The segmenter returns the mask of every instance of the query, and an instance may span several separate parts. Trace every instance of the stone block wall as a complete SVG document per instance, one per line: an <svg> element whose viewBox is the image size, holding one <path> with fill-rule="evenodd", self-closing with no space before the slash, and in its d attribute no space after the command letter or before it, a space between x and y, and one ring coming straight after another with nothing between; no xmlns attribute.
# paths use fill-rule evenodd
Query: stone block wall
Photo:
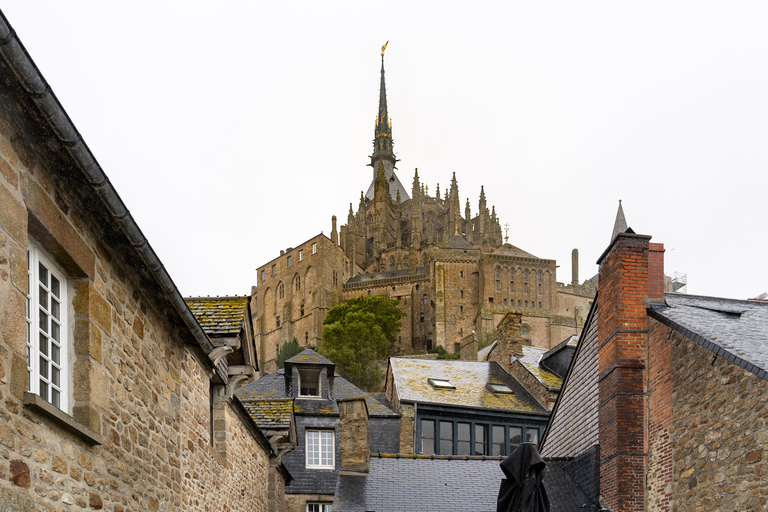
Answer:
<svg viewBox="0 0 768 512"><path fill-rule="evenodd" d="M0 104L0 440L0 509L53 511L70 510L148 511L217 510L266 510L268 453L255 432L240 420L232 404L227 404L222 425L232 449L222 457L210 445L209 366L192 336L143 279L149 274L113 235L107 221L97 216L99 200L84 181L74 180L80 171L55 148L56 138L34 116L34 107L17 105L4 88ZM69 348L65 378L71 403L62 413L46 403L36 406L25 403L27 379L25 302L27 290L27 251L31 237L67 277L69 298L62 314L69 320L65 333ZM89 195L95 203L83 204L81 197Z"/></svg>
<svg viewBox="0 0 768 512"><path fill-rule="evenodd" d="M681 512L728 510L764 510L768 504L768 457L764 450L768 442L768 383L762 379L676 333L670 340L673 366L672 387L672 417L671 436L674 441L673 462L674 482L671 486L671 493L674 498L674 510Z"/></svg>

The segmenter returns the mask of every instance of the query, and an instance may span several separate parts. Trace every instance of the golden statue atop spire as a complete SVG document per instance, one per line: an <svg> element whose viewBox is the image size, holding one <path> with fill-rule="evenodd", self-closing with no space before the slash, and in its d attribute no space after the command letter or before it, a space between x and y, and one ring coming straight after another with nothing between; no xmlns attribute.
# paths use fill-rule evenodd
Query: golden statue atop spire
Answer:
<svg viewBox="0 0 768 512"><path fill-rule="evenodd" d="M384 57L384 53L387 47L388 43L388 40L381 48L381 55L382 59Z"/></svg>

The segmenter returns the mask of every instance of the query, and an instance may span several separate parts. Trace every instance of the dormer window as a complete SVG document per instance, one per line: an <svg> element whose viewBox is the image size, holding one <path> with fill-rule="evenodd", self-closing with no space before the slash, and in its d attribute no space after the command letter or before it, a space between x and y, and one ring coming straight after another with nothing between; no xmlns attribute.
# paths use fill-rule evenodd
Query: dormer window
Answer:
<svg viewBox="0 0 768 512"><path fill-rule="evenodd" d="M513 392L507 385L500 383L487 383L488 390L489 389L495 393L500 394L513 394Z"/></svg>
<svg viewBox="0 0 768 512"><path fill-rule="evenodd" d="M299 379L299 397L320 397L320 370L303 369L298 371Z"/></svg>
<svg viewBox="0 0 768 512"><path fill-rule="evenodd" d="M437 389L455 389L455 386L447 379L443 379L429 378L428 383Z"/></svg>

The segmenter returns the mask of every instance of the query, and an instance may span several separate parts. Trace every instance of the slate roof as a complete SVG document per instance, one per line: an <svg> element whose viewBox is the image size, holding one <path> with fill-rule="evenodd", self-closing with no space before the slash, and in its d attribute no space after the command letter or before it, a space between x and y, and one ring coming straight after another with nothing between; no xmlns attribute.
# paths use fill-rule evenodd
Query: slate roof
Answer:
<svg viewBox="0 0 768 512"><path fill-rule="evenodd" d="M293 409L293 399L281 399L279 400L249 400L241 401L243 406L260 429L264 430L275 429L285 429L290 428L290 422Z"/></svg>
<svg viewBox="0 0 768 512"><path fill-rule="evenodd" d="M540 348L527 346L523 346L523 356L517 358L527 371L547 388L554 389L561 389L563 380L554 373L541 366L540 363L542 359L550 350Z"/></svg>
<svg viewBox="0 0 768 512"><path fill-rule="evenodd" d="M213 336L239 335L248 303L248 297L237 297L193 297L184 299L189 308L207 335Z"/></svg>
<svg viewBox="0 0 768 512"><path fill-rule="evenodd" d="M670 293L665 295L665 304L650 304L647 311L651 317L686 336L704 347L736 364L763 379L768 381L768 302L739 300Z"/></svg>
<svg viewBox="0 0 768 512"><path fill-rule="evenodd" d="M300 353L286 360L285 363L296 364L294 363L309 364L335 365L333 362L318 353L312 349L305 349Z"/></svg>
<svg viewBox="0 0 768 512"><path fill-rule="evenodd" d="M496 255L505 256L517 257L532 258L538 259L537 257L519 248L508 243L505 243L494 251L492 254Z"/></svg>
<svg viewBox="0 0 768 512"><path fill-rule="evenodd" d="M332 400L312 399L302 399L298 398L293 401L293 410L296 414L313 415L338 415L338 408L336 404L336 400L345 398L364 397L371 417L398 416L395 412L385 406L369 394L361 390L336 373L334 377L333 394ZM239 400L245 405L254 401L274 401L278 399L290 399L286 392L285 373L284 369L279 370L265 375L256 380L237 389L235 393Z"/></svg>
<svg viewBox="0 0 768 512"><path fill-rule="evenodd" d="M462 235L456 233L449 239L444 247L450 249L475 249L475 247L468 242Z"/></svg>
<svg viewBox="0 0 768 512"><path fill-rule="evenodd" d="M388 511L407 512L430 512L448 510L454 512L496 512L497 498L501 481L504 476L500 468L502 457L379 456L371 455L368 476L338 475L333 511L342 512ZM568 474L563 471L569 460L548 461L544 482L551 504L551 512L583 512L590 500Z"/></svg>
<svg viewBox="0 0 768 512"><path fill-rule="evenodd" d="M549 414L515 379L494 362L477 361L412 359L391 357L390 364L399 400L413 402L438 404L547 415ZM491 382L505 383L512 390L513 394L494 393L485 386ZM428 382L428 378L447 379L454 385L456 389L437 389Z"/></svg>

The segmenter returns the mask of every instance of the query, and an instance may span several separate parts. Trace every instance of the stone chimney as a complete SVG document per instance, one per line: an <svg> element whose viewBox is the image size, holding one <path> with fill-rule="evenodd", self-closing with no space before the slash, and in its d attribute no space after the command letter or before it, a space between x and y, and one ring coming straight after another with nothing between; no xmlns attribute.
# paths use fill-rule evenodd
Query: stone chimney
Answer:
<svg viewBox="0 0 768 512"><path fill-rule="evenodd" d="M354 475L368 475L370 448L367 406L364 397L337 399L339 414L339 448L341 465L339 470L339 474Z"/></svg>
<svg viewBox="0 0 768 512"><path fill-rule="evenodd" d="M644 510L645 502L643 479L648 462L646 439L648 428L646 385L648 381L649 320L646 311L648 301L663 300L663 244L650 243L650 236L635 234L628 229L623 232L617 229L610 245L599 259L599 287L597 299L598 360L600 469L600 492L612 509L630 512Z"/></svg>
<svg viewBox="0 0 768 512"><path fill-rule="evenodd" d="M332 228L331 235L330 237L332 242L336 245L338 245L338 240L337 223L337 219L335 215L333 215L332 218Z"/></svg>
<svg viewBox="0 0 768 512"><path fill-rule="evenodd" d="M577 248L572 249L572 282L571 284L575 286L579 284L579 252Z"/></svg>
<svg viewBox="0 0 768 512"><path fill-rule="evenodd" d="M497 338L496 345L488 355L488 360L497 362L503 368L508 372L511 372L511 358L513 355L519 357L523 355L523 346L525 341L522 335L522 314L510 312L505 315L499 323L497 329Z"/></svg>

